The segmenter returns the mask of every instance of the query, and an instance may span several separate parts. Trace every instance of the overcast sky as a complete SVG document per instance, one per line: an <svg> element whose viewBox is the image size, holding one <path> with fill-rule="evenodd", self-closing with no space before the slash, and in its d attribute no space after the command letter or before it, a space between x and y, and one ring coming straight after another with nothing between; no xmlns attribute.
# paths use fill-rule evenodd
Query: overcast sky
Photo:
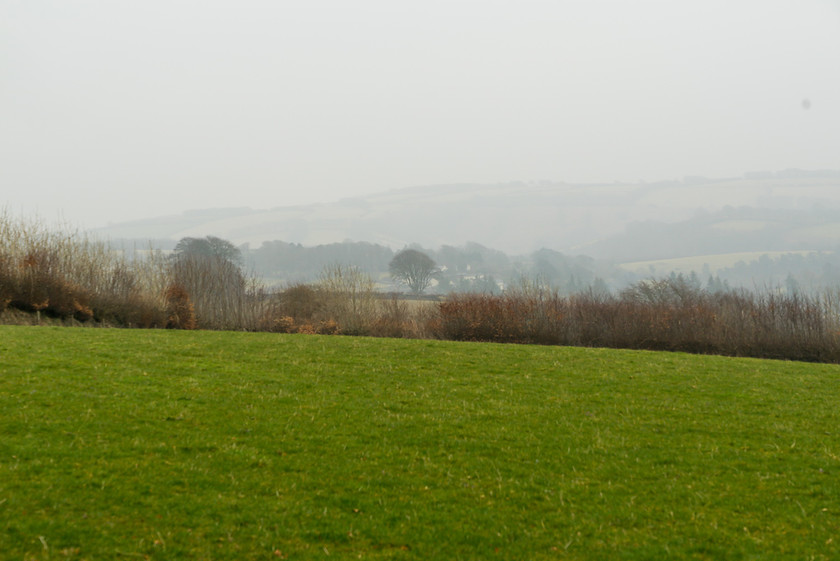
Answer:
<svg viewBox="0 0 840 561"><path fill-rule="evenodd" d="M327 201L402 187L432 184L544 180L575 182L662 180L692 175L739 176L747 171L840 168L840 0L706 0L693 2L604 0L420 0L237 0L0 0L0 207L88 226L210 207L243 206L262 208Z"/></svg>

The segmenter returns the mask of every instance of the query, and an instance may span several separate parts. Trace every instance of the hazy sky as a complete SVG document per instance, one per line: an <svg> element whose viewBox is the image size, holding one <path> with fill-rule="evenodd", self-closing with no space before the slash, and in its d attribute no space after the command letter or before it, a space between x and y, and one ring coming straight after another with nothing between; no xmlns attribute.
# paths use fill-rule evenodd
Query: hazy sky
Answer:
<svg viewBox="0 0 840 561"><path fill-rule="evenodd" d="M691 2L604 0L420 0L236 0L0 0L0 207L89 226L210 207L241 206L264 208L323 201L414 185L542 179L572 182L662 180L692 175L739 176L749 170L840 168L840 0L708 0Z"/></svg>

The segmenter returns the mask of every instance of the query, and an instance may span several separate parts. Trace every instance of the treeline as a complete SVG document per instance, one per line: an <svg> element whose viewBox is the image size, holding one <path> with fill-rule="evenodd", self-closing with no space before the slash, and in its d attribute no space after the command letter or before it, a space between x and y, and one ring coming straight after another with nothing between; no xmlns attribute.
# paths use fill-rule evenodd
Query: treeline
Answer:
<svg viewBox="0 0 840 561"><path fill-rule="evenodd" d="M462 246L444 245L435 249L414 245L408 246L429 256L437 264L438 272L429 291L438 294L446 294L450 292L474 292L498 294L523 277L537 278L544 284L563 293L571 293L595 286L600 290L607 290L632 282L634 276L605 261L598 261L585 256L571 256L549 249L543 249L524 256L512 256L476 243L468 243ZM352 265L386 287L390 284L389 265L396 253L391 248L376 244L350 241L309 247L281 241L265 242L255 249L245 246L240 247L247 269L270 284L279 286L316 281L325 268L338 263Z"/></svg>
<svg viewBox="0 0 840 561"><path fill-rule="evenodd" d="M824 292L827 288L840 285L840 252L836 251L815 252L804 253L787 253L774 258L764 255L751 262L739 262L731 266L717 270L714 277L729 286L740 287L776 287L792 294L816 295Z"/></svg>
<svg viewBox="0 0 840 561"><path fill-rule="evenodd" d="M427 292L442 295L452 292L468 292L500 294L523 278L534 279L542 285L565 295L593 289L599 292L616 292L652 276L652 271L642 274L624 269L615 260L597 259L581 255L570 255L544 248L525 255L512 255L475 243L468 243L460 246L444 245L438 248L427 248L417 245L408 246L422 252L434 260L439 270ZM399 290L389 275L389 264L397 252L391 248L374 243L347 241L309 247L281 241L271 241L254 248L244 245L238 247L244 269L263 281L268 286L281 287L293 284L315 282L325 268L337 264L350 265L371 276L382 290ZM781 290L790 294L817 295L840 284L840 251L790 252L774 257L765 255L724 267L697 266L697 270L685 273L711 292L741 288L752 290ZM129 240L113 244L124 249L129 256L150 245ZM152 245L168 254L178 245L175 240L156 240ZM672 242L675 236L659 234Z"/></svg>
<svg viewBox="0 0 840 561"><path fill-rule="evenodd" d="M372 275L388 271L388 265L394 255L393 249L380 245L364 242L349 242L325 244L312 247L306 247L299 244L280 241L262 242L260 247L252 249L246 245L241 248L246 264L246 269L254 271L257 276L275 284L285 284L314 281L320 275L324 268L338 263L351 264L360 270Z"/></svg>
<svg viewBox="0 0 840 561"><path fill-rule="evenodd" d="M219 238L184 238L170 254L155 250L123 252L74 232L57 232L0 214L0 319L5 322L36 323L47 321L77 325L185 329L213 329L423 338L532 344L595 346L708 353L840 363L840 291L807 294L781 289L749 291L705 284L695 275L642 280L616 291L591 283L573 292L544 282L539 274L490 290L450 293L435 300L409 300L381 290L376 279L356 265L327 264L314 280L270 288L255 275L246 274L242 250ZM478 265L514 267L497 252L473 245L473 253L443 248L433 256L451 264L450 275L470 277ZM539 272L561 278L595 279L591 261L561 259L551 252L537 252Z"/></svg>
<svg viewBox="0 0 840 561"><path fill-rule="evenodd" d="M477 243L468 243L461 246L444 245L436 249L411 245L433 259L440 270L428 292L443 295L452 292L468 292L500 294L508 287L516 285L522 278L534 279L544 286L565 295L593 289L597 292L616 292L650 277L623 269L614 261L579 255L574 256L544 248L526 255L512 256ZM280 241L264 242L259 248L240 247L246 268L270 285L278 286L315 281L325 268L337 263L350 264L369 275L382 287L389 288L388 266L396 252L389 247L365 242L344 242L308 247ZM793 252L774 257L763 255L753 260L739 262L731 266L712 269L706 265L684 275L711 292L730 289L767 290L781 290L789 294L818 295L840 284L840 251Z"/></svg>

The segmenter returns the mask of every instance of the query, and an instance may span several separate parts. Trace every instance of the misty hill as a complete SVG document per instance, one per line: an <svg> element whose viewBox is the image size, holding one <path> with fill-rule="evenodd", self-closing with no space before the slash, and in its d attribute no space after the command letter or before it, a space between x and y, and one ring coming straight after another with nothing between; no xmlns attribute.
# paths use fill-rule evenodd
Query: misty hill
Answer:
<svg viewBox="0 0 840 561"><path fill-rule="evenodd" d="M840 248L840 214L836 208L815 207L810 209L786 210L749 207L729 208L714 212L698 211L692 218L674 223L659 221L636 222L628 224L623 232L578 248L582 253L621 262L672 259L690 256L749 253L799 252L813 250L835 250Z"/></svg>
<svg viewBox="0 0 840 561"><path fill-rule="evenodd" d="M398 248L414 243L429 247L463 244L472 241L513 254L523 254L545 247L568 253L627 261L740 251L770 251L835 248L840 237L840 171L790 171L745 174L742 178L710 179L697 177L656 183L571 184L546 182L515 182L485 185L460 184L406 188L324 204L256 210L250 208L194 210L182 214L112 225L97 231L106 237L127 239L179 239L186 236L214 235L256 248L266 241L279 240L311 246L353 239Z"/></svg>

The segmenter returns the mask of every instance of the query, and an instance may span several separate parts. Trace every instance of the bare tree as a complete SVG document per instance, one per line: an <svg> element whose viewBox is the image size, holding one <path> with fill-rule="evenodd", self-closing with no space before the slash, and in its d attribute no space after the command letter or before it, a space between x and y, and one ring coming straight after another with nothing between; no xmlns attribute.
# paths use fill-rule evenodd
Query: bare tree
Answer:
<svg viewBox="0 0 840 561"><path fill-rule="evenodd" d="M408 286L413 294L421 294L430 285L433 278L437 275L438 271L436 264L432 259L422 252L414 249L405 249L396 254L389 264L389 271L393 279Z"/></svg>

